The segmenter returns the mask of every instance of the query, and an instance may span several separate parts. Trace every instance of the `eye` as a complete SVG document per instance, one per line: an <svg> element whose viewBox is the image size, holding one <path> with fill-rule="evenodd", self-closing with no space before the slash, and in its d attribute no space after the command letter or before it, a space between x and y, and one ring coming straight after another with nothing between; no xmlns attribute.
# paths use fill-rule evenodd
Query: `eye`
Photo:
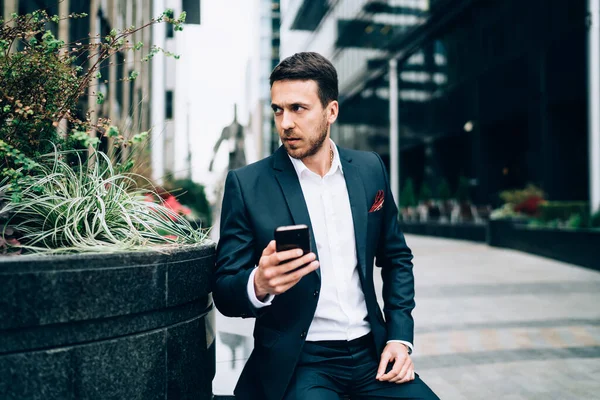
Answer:
<svg viewBox="0 0 600 400"><path fill-rule="evenodd" d="M275 115L280 115L282 113L282 109L276 106L272 106L272 109Z"/></svg>
<svg viewBox="0 0 600 400"><path fill-rule="evenodd" d="M305 108L299 105L292 105L292 109L295 113L296 112L300 111L304 109Z"/></svg>

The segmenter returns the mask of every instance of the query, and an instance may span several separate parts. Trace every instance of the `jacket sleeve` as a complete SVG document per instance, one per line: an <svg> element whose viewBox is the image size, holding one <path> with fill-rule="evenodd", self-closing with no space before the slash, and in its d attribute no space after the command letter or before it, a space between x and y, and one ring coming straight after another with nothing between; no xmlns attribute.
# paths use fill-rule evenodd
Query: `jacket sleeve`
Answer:
<svg viewBox="0 0 600 400"><path fill-rule="evenodd" d="M384 311L388 336L388 340L401 340L414 343L414 322L411 311L415 308L414 295L414 282L412 258L412 253L406 242L398 222L398 211L392 195L386 170L381 158L377 155L385 182L385 197L380 237L376 254L376 265L382 269Z"/></svg>
<svg viewBox="0 0 600 400"><path fill-rule="evenodd" d="M252 305L247 293L248 280L256 262L254 252L255 242L251 224L238 177L234 170L227 174L221 211L220 228L220 236L217 249L215 270L213 284L213 299L218 310L223 314L230 317L256 317L263 312Z"/></svg>

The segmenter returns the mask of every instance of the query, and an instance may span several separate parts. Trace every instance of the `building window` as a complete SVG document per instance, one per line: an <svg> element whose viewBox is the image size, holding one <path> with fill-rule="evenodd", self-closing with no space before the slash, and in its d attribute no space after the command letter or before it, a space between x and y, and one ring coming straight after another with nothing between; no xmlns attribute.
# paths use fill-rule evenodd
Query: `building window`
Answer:
<svg viewBox="0 0 600 400"><path fill-rule="evenodd" d="M166 27L166 38L173 38L174 36L174 25L169 23Z"/></svg>
<svg viewBox="0 0 600 400"><path fill-rule="evenodd" d="M173 117L173 92L174 91L170 90L166 92L166 119L172 119Z"/></svg>
<svg viewBox="0 0 600 400"><path fill-rule="evenodd" d="M182 9L186 11L186 19L185 24L201 24L201 0L183 0L182 5Z"/></svg>

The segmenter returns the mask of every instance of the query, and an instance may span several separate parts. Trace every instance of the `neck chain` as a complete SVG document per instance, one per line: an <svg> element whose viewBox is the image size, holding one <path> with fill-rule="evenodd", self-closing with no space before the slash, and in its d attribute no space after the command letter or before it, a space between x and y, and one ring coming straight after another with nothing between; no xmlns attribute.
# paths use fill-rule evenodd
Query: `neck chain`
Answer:
<svg viewBox="0 0 600 400"><path fill-rule="evenodd" d="M330 146L330 168L332 167L334 156L334 152L332 148Z"/></svg>

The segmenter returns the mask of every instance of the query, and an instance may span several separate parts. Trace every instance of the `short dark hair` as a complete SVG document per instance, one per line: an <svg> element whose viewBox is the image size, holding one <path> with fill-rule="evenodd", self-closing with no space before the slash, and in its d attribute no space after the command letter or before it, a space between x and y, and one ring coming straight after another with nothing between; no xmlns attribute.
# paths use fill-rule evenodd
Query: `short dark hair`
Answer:
<svg viewBox="0 0 600 400"><path fill-rule="evenodd" d="M270 76L270 85L277 81L292 80L313 80L317 83L318 89L318 96L324 108L332 101L338 99L338 79L336 70L330 61L321 55L315 52L301 52L293 55L281 61L272 72Z"/></svg>

